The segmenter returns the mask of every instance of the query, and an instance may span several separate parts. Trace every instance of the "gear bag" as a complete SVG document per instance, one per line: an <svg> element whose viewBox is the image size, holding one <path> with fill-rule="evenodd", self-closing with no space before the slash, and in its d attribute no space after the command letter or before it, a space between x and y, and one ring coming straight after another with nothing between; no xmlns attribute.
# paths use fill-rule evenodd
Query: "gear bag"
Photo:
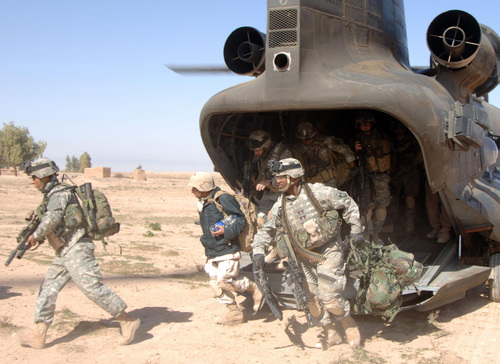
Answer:
<svg viewBox="0 0 500 364"><path fill-rule="evenodd" d="M422 273L423 265L414 259L414 255L410 253L399 250L396 245L380 246L366 241L361 244L354 244L351 240L350 245L351 248L347 260L347 264L353 264L361 273L359 290L354 300L354 312L359 313L372 314L385 317L391 322L396 315L401 310L402 300L402 293L403 289L417 281L420 277Z"/></svg>
<svg viewBox="0 0 500 364"><path fill-rule="evenodd" d="M251 243L253 242L253 238L257 231L258 227L257 220L257 216L255 206L249 199L245 197L240 193L235 194L221 190L216 192L213 199L208 199L209 202L213 202L216 206L224 215L224 217L228 217L226 213L223 209L221 205L217 200L222 194L228 194L232 196L237 200L240 205L240 208L246 218L246 222L241 232L238 237L239 244L240 246L240 250L244 252L252 252Z"/></svg>
<svg viewBox="0 0 500 364"><path fill-rule="evenodd" d="M119 232L120 228L120 223L117 222L113 216L111 208L108 199L101 191L92 188L92 184L88 182L78 187L66 174L63 178L65 177L74 184L68 188L73 188L80 201L84 217L86 232L89 237L94 240L102 240Z"/></svg>

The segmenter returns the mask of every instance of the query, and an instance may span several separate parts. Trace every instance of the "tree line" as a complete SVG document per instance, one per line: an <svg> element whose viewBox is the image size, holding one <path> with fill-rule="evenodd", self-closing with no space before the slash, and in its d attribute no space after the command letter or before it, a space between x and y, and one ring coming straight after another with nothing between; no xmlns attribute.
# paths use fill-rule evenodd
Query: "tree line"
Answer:
<svg viewBox="0 0 500 364"><path fill-rule="evenodd" d="M26 127L20 127L16 126L11 122L4 125L0 132L0 168L13 168L16 175L18 166L25 161L34 161L42 156L48 144L44 141L40 141L36 142ZM91 157L86 151L79 158L66 156L66 163L65 170L68 172L83 172L85 168L91 168Z"/></svg>

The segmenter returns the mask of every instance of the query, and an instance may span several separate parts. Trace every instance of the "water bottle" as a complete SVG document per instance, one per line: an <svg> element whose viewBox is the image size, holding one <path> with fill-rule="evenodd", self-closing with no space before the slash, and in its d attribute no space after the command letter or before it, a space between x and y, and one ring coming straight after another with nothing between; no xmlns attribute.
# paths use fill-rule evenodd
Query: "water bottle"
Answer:
<svg viewBox="0 0 500 364"><path fill-rule="evenodd" d="M218 222L212 226L210 228L211 231L214 232L218 231L222 225L225 229L226 228L230 225L236 220L238 216L236 215L230 215Z"/></svg>

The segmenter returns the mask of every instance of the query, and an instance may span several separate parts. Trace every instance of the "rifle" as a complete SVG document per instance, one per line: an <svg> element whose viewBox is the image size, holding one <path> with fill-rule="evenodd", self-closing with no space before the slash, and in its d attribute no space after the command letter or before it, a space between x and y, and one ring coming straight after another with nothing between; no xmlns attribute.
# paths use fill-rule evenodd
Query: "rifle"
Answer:
<svg viewBox="0 0 500 364"><path fill-rule="evenodd" d="M18 245L10 254L8 258L5 263L5 266L9 266L12 260L17 256L17 259L21 259L28 248L26 242L31 234L32 235L38 227L41 221L38 215L34 214L34 210L24 219L30 223L25 227L24 227L16 238Z"/></svg>
<svg viewBox="0 0 500 364"><path fill-rule="evenodd" d="M293 287L292 291L295 298L298 310L304 311L309 327L312 327L313 325L312 317L309 309L307 296L304 288L303 287L303 283L305 278L304 274L298 266L296 261L296 257L290 242L288 236L284 234L283 237L288 244L285 244L288 251L288 262L285 261L284 264L286 268L286 274L285 272L286 280L288 285Z"/></svg>
<svg viewBox="0 0 500 364"><path fill-rule="evenodd" d="M252 167L252 159L250 159L250 160L246 162L246 167L242 183L242 192L244 196L250 199L251 179L253 165Z"/></svg>
<svg viewBox="0 0 500 364"><path fill-rule="evenodd" d="M365 215L368 211L369 207L369 203L366 197L366 193L364 193L366 187L365 184L366 184L364 172L365 170L365 158L363 150L361 150L356 153L358 160L359 164L358 181L358 190L356 194L358 198L356 199L359 201L358 206L359 204L360 215Z"/></svg>
<svg viewBox="0 0 500 364"><path fill-rule="evenodd" d="M265 273L263 265L259 265L254 262L253 265L253 270L254 280L258 288L262 294L262 299L259 306L259 311L264 301L266 302L274 316L280 320L283 318L281 310L279 308L279 300L272 291L269 284L267 275Z"/></svg>

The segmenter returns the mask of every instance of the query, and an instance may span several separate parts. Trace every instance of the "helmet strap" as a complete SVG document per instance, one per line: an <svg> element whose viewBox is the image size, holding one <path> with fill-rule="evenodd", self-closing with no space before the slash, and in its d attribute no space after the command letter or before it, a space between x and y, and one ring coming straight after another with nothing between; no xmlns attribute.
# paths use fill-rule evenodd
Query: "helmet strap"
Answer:
<svg viewBox="0 0 500 364"><path fill-rule="evenodd" d="M51 176L51 178L50 182L45 183L44 187L42 188L41 192L45 194L46 193L50 191L53 187L56 182L58 182L56 173Z"/></svg>

